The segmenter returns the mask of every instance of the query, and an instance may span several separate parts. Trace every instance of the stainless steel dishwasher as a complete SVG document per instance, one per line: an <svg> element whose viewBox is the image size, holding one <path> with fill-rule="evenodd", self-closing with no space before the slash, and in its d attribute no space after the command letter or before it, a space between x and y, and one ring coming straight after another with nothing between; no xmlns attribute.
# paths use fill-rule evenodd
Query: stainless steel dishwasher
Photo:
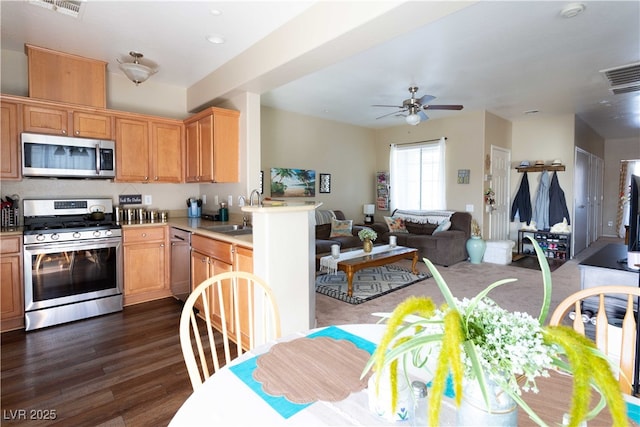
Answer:
<svg viewBox="0 0 640 427"><path fill-rule="evenodd" d="M171 248L171 276L170 280L172 293L174 297L184 302L187 298L190 292L190 241L191 233L187 231L178 228L172 227L170 232Z"/></svg>

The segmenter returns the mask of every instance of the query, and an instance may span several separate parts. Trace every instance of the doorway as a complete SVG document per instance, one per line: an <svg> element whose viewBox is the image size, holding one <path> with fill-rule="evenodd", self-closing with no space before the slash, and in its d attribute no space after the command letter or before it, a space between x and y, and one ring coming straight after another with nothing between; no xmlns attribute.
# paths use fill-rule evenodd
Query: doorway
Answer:
<svg viewBox="0 0 640 427"><path fill-rule="evenodd" d="M509 235L510 177L511 150L492 145L490 161L491 161L489 185L495 193L495 204L491 206L486 206L488 212L489 224L489 239L494 240L509 240Z"/></svg>

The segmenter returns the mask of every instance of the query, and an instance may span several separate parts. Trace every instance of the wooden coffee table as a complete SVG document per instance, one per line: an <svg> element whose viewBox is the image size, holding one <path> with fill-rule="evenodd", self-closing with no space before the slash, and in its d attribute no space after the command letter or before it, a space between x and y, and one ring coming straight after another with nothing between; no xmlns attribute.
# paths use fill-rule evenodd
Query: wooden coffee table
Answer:
<svg viewBox="0 0 640 427"><path fill-rule="evenodd" d="M353 277L355 272L367 268L380 266L390 264L398 261L402 259L412 259L412 266L411 270L414 275L418 273L416 267L418 260L418 249L399 246L384 252L367 254L359 257L338 261L336 270L345 272L347 277L348 289L347 295L351 297L353 292ZM356 250L360 250L360 248L353 248L340 252L343 253ZM318 254L318 259L331 254Z"/></svg>

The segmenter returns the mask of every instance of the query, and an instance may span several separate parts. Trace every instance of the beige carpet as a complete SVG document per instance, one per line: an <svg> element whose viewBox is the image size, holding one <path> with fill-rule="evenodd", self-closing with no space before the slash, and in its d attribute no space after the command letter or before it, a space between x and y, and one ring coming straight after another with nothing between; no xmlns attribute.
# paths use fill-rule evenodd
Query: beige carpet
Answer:
<svg viewBox="0 0 640 427"><path fill-rule="evenodd" d="M488 285L498 280L506 278L517 278L516 282L502 286L492 291L489 296L505 309L512 311L524 311L537 318L541 307L543 290L541 272L529 269L485 263L475 265L466 261L447 267L436 266L456 297L461 298L474 296ZM370 315L371 313L392 311L394 307L409 296L414 295L430 296L438 305L442 303L443 299L433 277L359 305L353 305L316 293L316 305L317 327L323 326L356 323L375 323L379 319ZM580 289L580 275L578 263L609 243L624 243L621 239L601 238L573 259L568 261L552 273L553 288L550 315L560 301L572 293ZM406 260L394 264L410 269L410 261ZM418 265L419 271L427 273L428 269L421 261Z"/></svg>

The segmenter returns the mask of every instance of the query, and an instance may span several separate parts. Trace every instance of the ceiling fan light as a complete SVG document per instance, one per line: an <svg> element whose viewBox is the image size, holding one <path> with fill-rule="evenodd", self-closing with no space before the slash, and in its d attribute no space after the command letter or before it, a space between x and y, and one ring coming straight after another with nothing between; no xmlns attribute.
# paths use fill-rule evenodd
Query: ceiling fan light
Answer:
<svg viewBox="0 0 640 427"><path fill-rule="evenodd" d="M406 116L406 120L407 124L412 125L414 126L419 124L420 122L420 118L418 114L412 113Z"/></svg>

